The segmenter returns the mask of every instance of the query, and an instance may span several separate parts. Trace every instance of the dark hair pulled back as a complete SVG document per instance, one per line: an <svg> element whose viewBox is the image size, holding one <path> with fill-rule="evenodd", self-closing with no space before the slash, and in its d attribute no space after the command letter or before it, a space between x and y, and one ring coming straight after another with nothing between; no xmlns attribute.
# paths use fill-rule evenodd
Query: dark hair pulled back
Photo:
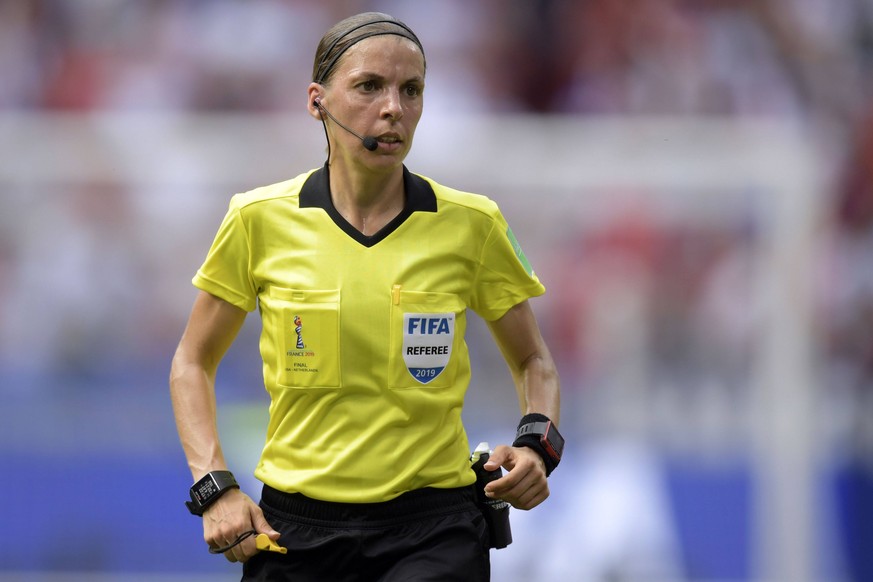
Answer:
<svg viewBox="0 0 873 582"><path fill-rule="evenodd" d="M376 12L366 12L349 17L337 23L323 36L318 45L315 56L313 68L312 81L321 84L327 84L330 80L340 58L350 47L364 39L380 35L394 35L406 38L416 44L424 57L424 50L417 36L406 24L387 14Z"/></svg>

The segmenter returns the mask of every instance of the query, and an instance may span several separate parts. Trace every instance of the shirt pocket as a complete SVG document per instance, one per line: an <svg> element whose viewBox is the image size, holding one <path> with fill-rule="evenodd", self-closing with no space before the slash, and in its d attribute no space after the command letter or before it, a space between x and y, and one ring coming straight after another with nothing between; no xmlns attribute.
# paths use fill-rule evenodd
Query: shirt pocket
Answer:
<svg viewBox="0 0 873 582"><path fill-rule="evenodd" d="M394 288L392 295L389 362L389 388L394 389L414 389L418 388L437 389L451 386L456 380L465 324L465 306L459 296L450 293L424 292Z"/></svg>
<svg viewBox="0 0 873 582"><path fill-rule="evenodd" d="M303 389L310 388L339 388L341 384L340 350L340 290L301 290L273 287L269 293L276 310L277 374L277 384L282 387Z"/></svg>

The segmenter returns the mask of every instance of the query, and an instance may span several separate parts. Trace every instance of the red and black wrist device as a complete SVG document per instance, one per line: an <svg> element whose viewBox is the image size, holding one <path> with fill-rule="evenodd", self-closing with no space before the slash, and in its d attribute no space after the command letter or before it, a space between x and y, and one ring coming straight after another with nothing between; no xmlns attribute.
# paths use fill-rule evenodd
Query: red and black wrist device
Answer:
<svg viewBox="0 0 873 582"><path fill-rule="evenodd" d="M525 446L531 448L541 456L545 464L547 477L556 468L562 457L565 441L555 425L547 416L537 413L533 413L524 416L518 426L515 440L512 446L517 447Z"/></svg>

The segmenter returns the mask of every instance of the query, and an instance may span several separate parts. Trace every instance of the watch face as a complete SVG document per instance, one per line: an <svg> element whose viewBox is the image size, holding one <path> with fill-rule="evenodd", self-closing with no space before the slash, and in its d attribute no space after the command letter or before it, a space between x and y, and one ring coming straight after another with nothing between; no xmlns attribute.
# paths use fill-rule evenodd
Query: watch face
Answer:
<svg viewBox="0 0 873 582"><path fill-rule="evenodd" d="M556 428L550 421L549 426L545 439L552 450L557 457L557 461L561 459L565 441Z"/></svg>
<svg viewBox="0 0 873 582"><path fill-rule="evenodd" d="M192 492L198 502L202 504L218 492L218 488L214 480L211 475L207 475L192 488Z"/></svg>

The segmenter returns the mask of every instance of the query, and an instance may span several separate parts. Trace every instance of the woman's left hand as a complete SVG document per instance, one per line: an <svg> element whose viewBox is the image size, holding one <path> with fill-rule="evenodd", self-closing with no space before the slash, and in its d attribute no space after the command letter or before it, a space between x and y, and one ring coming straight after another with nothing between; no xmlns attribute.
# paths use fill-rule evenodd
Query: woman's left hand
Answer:
<svg viewBox="0 0 873 582"><path fill-rule="evenodd" d="M483 467L487 470L495 470L500 466L508 471L503 477L489 483L485 487L486 496L490 498L499 498L509 503L517 509L528 510L538 505L550 496L545 465L539 454L529 447L512 447L504 445L498 445L495 449Z"/></svg>

